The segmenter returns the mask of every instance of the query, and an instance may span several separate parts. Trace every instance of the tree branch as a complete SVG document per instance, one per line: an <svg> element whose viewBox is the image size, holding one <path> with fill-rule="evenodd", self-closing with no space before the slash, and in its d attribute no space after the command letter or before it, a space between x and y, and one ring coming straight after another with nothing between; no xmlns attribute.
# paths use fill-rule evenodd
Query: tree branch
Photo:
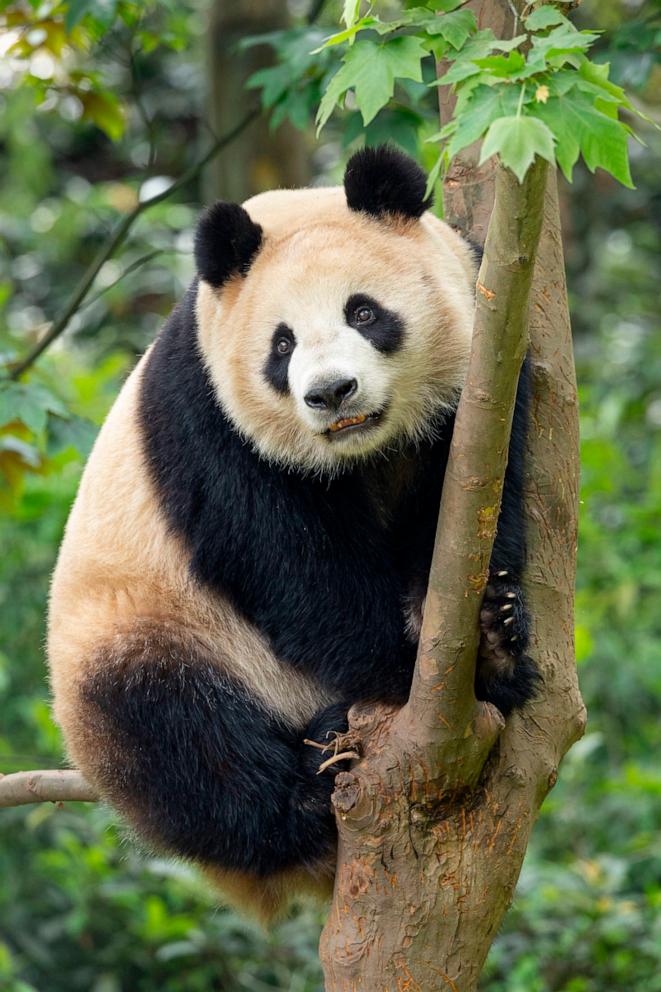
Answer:
<svg viewBox="0 0 661 992"><path fill-rule="evenodd" d="M75 770L35 770L4 775L0 775L0 809L38 802L95 801L99 798L95 791L84 779L80 772Z"/></svg>
<svg viewBox="0 0 661 992"><path fill-rule="evenodd" d="M253 108L241 120L237 125L216 140L202 157L188 169L167 189L137 204L116 226L107 241L103 244L86 270L61 314L53 323L50 329L24 359L15 364L7 378L15 381L26 372L49 346L66 330L72 318L81 306L93 284L102 266L125 240L129 232L137 220L145 211L170 197L196 178L208 163L238 137L259 115L259 109Z"/></svg>
<svg viewBox="0 0 661 992"><path fill-rule="evenodd" d="M466 785L481 772L480 754L485 758L502 722L492 708L476 703L473 689L479 626L478 620L498 519L517 384L528 341L528 302L541 226L547 166L538 158L521 186L509 169L497 168L495 202L478 279L473 341L467 378L458 408L448 466L445 475L434 557L432 562L418 657L409 701L399 717L408 740L426 748L436 745L434 777L447 765L446 747L457 743L462 752L467 747L469 727L474 724L483 743L477 748L473 772L467 776L467 764L462 761L461 784Z"/></svg>

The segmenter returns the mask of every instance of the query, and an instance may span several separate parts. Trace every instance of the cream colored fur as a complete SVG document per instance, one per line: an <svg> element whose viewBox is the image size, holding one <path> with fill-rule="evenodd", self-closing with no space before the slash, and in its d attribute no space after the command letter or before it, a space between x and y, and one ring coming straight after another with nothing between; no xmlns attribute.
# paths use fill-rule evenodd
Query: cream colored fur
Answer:
<svg viewBox="0 0 661 992"><path fill-rule="evenodd" d="M168 634L174 642L201 651L241 681L266 710L276 710L295 727L305 727L314 713L332 700L299 673L277 660L259 633L239 617L223 598L207 593L189 577L187 551L167 529L148 478L136 421L136 402L144 357L125 385L101 431L91 455L67 525L51 587L48 640L48 650L55 715L64 732L70 759L93 783L101 749L107 762L126 760L100 726L90 726L87 714L81 711L78 689L101 653L107 665L127 639L148 635L151 627ZM282 912L294 891L328 889L329 881L299 871L292 877L283 874L261 888L246 877L243 889L236 873L227 873L227 885L221 886L222 871L208 869L228 899L265 920Z"/></svg>
<svg viewBox="0 0 661 992"><path fill-rule="evenodd" d="M427 435L433 415L454 405L464 382L472 332L475 266L469 247L453 230L429 213L418 220L379 220L348 210L341 188L268 192L246 202L245 208L264 231L263 245L245 278L237 276L219 291L201 282L197 302L201 351L220 402L239 431L269 460L318 472L334 472L340 459L353 458ZM359 369L366 389L365 414L378 410L387 400L389 412L377 429L329 444L301 399L316 361L350 376L352 365ZM394 355L382 355L345 323L343 303L355 293L365 293L404 318L407 330L403 348ZM274 331L281 321L293 329L297 342L290 365L291 395L281 395L264 385L264 369Z"/></svg>
<svg viewBox="0 0 661 992"><path fill-rule="evenodd" d="M355 342L355 355L370 365L376 386L386 383L391 406L387 425L374 434L373 443L387 446L401 434L414 438L424 434L429 414L453 402L464 378L471 333L474 271L469 251L459 237L429 214L419 222L383 223L348 212L341 190L328 189L264 194L248 202L247 209L265 230L265 243L246 279L235 277L220 293L201 283L197 302L201 351L220 401L234 422L268 458L317 470L332 470L332 452L309 429L291 397L281 397L266 385L262 372L274 328L280 320L293 325L305 349L323 348L329 334L336 344L358 334L342 327L342 303L350 293L366 292L405 317L409 333L403 350L388 360L361 339ZM238 616L222 597L205 590L189 577L187 548L168 529L145 464L136 414L144 357L127 381L104 426L88 462L65 533L51 587L48 647L55 714L63 729L71 759L93 782L101 749L107 762L123 760L112 739L81 710L79 686L96 663L114 664L128 638L149 640L153 633L200 652L244 683L253 697L297 727L305 726L313 714L333 700L303 676L276 659L259 633ZM266 918L282 910L292 888L329 891L329 879L302 872L279 875L265 885L233 873L207 869L231 899Z"/></svg>

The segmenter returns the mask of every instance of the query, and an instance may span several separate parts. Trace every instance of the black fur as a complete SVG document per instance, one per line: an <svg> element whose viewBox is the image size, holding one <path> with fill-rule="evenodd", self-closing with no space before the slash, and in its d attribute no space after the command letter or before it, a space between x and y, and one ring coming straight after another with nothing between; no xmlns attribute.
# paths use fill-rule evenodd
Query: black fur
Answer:
<svg viewBox="0 0 661 992"><path fill-rule="evenodd" d="M353 211L363 212L378 218L388 214L414 218L418 218L433 205L433 197L425 197L427 177L415 161L392 146L383 145L376 148L365 148L355 153L347 164L344 179L344 186L348 205Z"/></svg>
<svg viewBox="0 0 661 992"><path fill-rule="evenodd" d="M378 524L365 480L358 472L348 472L331 482L275 469L258 457L238 435L221 412L197 349L193 287L169 320L155 344L145 368L141 400L141 423L149 465L171 528L186 538L191 549L191 571L202 581L232 599L237 609L269 639L276 655L353 700L370 698L376 693L387 698L406 698L415 651L405 637L403 605L407 577L398 569L396 543L412 531L412 521L396 539Z"/></svg>
<svg viewBox="0 0 661 992"><path fill-rule="evenodd" d="M95 777L104 794L155 844L194 860L264 876L300 864L315 866L334 849L334 828L330 803L334 773L318 774L320 752L303 743L304 738L323 739L328 730L346 728L346 709L326 711L306 731L295 733L256 704L243 689L202 655L197 657L177 643L153 643L146 661L142 644L135 647L127 637L122 657L107 665L101 656L96 671L82 684L83 703L92 711L96 734L112 736L112 761L99 761Z"/></svg>
<svg viewBox="0 0 661 992"><path fill-rule="evenodd" d="M503 496L491 563L492 571L508 570L510 576L510 580L520 585L526 558L523 497L526 434L529 418L529 409L531 392L529 359L525 359L522 368L518 386L510 440L508 463L505 478Z"/></svg>
<svg viewBox="0 0 661 992"><path fill-rule="evenodd" d="M438 440L398 454L390 464L381 458L347 470L331 482L276 468L263 461L235 432L220 408L196 346L195 283L167 322L146 363L141 387L140 422L149 469L170 527L189 544L191 573L202 583L224 595L268 640L277 656L336 692L344 702L318 714L308 728L290 730L205 659L153 644L150 660L110 670L100 665L84 692L125 752L120 781L113 784L111 768L103 788L120 809L138 804L137 822L162 844L193 858L264 874L295 864L311 863L327 854L334 833L328 805L334 775L317 776L319 752L301 743L304 737L323 741L329 730L345 731L348 705L361 700L404 701L408 694L416 647L406 630L405 599L414 587L424 596L432 552L441 489L453 423L438 424ZM527 374L522 375L492 569L509 572L496 594L518 587L525 557L522 520L522 470L527 388ZM515 645L505 624L502 640L517 662L502 674L489 665L478 668L477 696L494 702L506 713L529 698L534 688L535 668L524 653L526 638ZM407 475L400 494L378 501L383 482L400 469Z"/></svg>
<svg viewBox="0 0 661 992"><path fill-rule="evenodd" d="M399 315L383 307L371 297L365 294L354 294L348 300L344 309L346 323L357 330L379 351L385 354L392 354L401 348L404 339L405 327L404 322ZM369 308L374 313L374 319L368 323L357 322L356 313L362 308Z"/></svg>
<svg viewBox="0 0 661 992"><path fill-rule="evenodd" d="M271 350L264 366L264 376L267 382L278 392L285 395L289 392L288 371L291 356L296 344L295 334L285 323L280 323L272 335ZM290 342L290 351L286 354L279 353L277 349L278 341L284 338Z"/></svg>
<svg viewBox="0 0 661 992"><path fill-rule="evenodd" d="M246 273L261 245L262 239L262 228L251 220L247 212L239 205L218 201L206 210L199 221L196 229L194 251L197 270L201 278L215 287L220 287L233 275Z"/></svg>
<svg viewBox="0 0 661 992"><path fill-rule="evenodd" d="M256 455L236 433L218 405L195 343L195 284L165 326L147 362L143 379L140 416L148 462L170 526L187 540L191 551L191 569L198 579L223 594L268 638L277 657L308 673L352 702L376 697L396 701L407 697L415 650L405 632L404 602L412 584L425 586L431 558L443 475L451 438L452 420L440 428L438 441L423 447L416 457L417 470L386 524L375 511L371 467L353 469L330 481L275 469ZM522 519L522 467L525 430L518 418L525 416L527 379L521 380L501 514L491 566L510 570L513 581L519 582L525 559Z"/></svg>

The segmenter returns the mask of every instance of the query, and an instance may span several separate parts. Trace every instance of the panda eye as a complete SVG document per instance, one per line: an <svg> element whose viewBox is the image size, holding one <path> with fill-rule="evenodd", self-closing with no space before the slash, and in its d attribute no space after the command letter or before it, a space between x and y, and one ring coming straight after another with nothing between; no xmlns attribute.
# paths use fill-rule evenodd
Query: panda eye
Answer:
<svg viewBox="0 0 661 992"><path fill-rule="evenodd" d="M356 323L363 325L373 322L376 318L374 311L370 307L364 306L360 306L355 310L354 317Z"/></svg>
<svg viewBox="0 0 661 992"><path fill-rule="evenodd" d="M371 307L358 307L354 314L354 318L357 324L371 324L373 320L376 320L376 315Z"/></svg>
<svg viewBox="0 0 661 992"><path fill-rule="evenodd" d="M276 350L279 355L287 355L291 352L292 348L292 343L287 337L281 337L277 339L275 346Z"/></svg>

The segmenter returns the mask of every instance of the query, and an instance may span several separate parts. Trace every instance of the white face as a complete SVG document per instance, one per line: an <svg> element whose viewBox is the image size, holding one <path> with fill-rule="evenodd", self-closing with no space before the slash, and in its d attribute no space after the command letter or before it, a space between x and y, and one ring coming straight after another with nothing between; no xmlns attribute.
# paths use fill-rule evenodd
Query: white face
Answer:
<svg viewBox="0 0 661 992"><path fill-rule="evenodd" d="M309 306L302 306L290 324L282 322L276 328L271 341L271 352L265 364L265 378L270 387L291 398L297 418L321 444L331 458L341 458L351 454L364 454L379 447L390 433L394 422L396 399L406 387L406 331L403 319L365 294L350 293L341 285L324 299L322 294L310 293Z"/></svg>
<svg viewBox="0 0 661 992"><path fill-rule="evenodd" d="M465 271L450 251L435 259L429 239L420 237L418 221L414 237L350 215L347 226L307 229L263 247L245 278L236 279L219 293L202 283L198 300L201 349L222 405L239 430L269 459L311 471L332 473L348 462L430 435L438 425L439 415L454 406L465 377L472 324L472 296Z"/></svg>

